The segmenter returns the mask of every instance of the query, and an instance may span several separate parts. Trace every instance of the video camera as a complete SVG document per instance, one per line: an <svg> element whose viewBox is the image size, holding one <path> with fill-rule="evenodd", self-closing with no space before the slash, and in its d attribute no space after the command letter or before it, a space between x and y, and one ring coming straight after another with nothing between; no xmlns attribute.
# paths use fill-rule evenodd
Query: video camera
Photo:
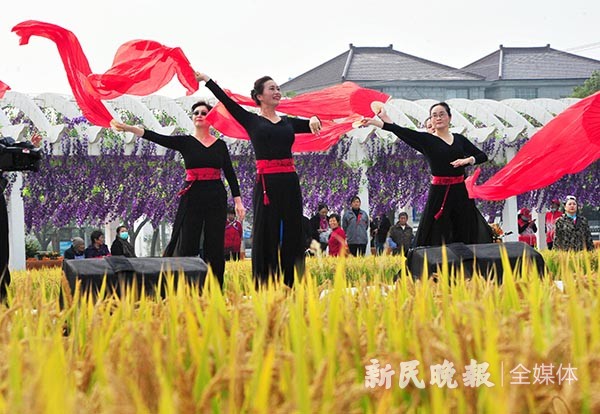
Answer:
<svg viewBox="0 0 600 414"><path fill-rule="evenodd" d="M16 142L12 137L6 137L1 139L0 140L0 171L38 171L42 154L39 148L34 147L34 145L29 142Z"/></svg>

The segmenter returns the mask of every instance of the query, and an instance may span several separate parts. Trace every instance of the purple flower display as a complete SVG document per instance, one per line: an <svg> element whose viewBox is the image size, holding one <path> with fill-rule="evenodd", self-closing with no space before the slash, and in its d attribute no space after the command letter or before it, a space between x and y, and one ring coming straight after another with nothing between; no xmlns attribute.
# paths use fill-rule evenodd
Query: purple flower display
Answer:
<svg viewBox="0 0 600 414"><path fill-rule="evenodd" d="M183 167L172 151L158 157L154 144L141 140L136 140L133 150L134 156L126 155L122 141L105 138L101 145L99 156L88 155L88 138L74 138L64 134L60 140L62 155L50 155L50 149L47 145L42 149L45 153L39 172L27 174L24 178L23 195L26 228L31 231L41 229L47 224L58 227L74 224L78 226L89 225L98 225L118 219L130 226L139 218L146 216L155 227L161 222L173 218L177 203L176 194L182 185Z"/></svg>
<svg viewBox="0 0 600 414"><path fill-rule="evenodd" d="M395 143L384 143L380 141L368 141L367 150L370 165L367 172L369 187L370 203L373 215L396 210L398 206L410 204L422 212L425 206L430 179L429 168L423 156L398 139ZM516 200L519 207L524 206L543 208L548 206L552 198L564 199L566 195L574 195L587 204L597 207L600 203L600 163L596 162L580 173L566 176L546 188L519 195ZM482 150L488 154L490 161L482 165L479 182L485 182L504 166L493 161L510 147L517 151L528 141L522 137L508 144L502 139L496 138L489 139L481 145ZM478 209L491 221L496 217L501 217L505 201L493 201L477 200Z"/></svg>
<svg viewBox="0 0 600 414"><path fill-rule="evenodd" d="M178 203L177 192L183 187L184 167L178 154L170 150L163 155L158 155L154 144L138 138L133 145L133 151L127 152L121 136L109 130L103 130L103 140L98 144L100 155L89 155L87 136L79 137L75 128L85 129L87 122L83 116L71 119L63 117L60 121L68 126L59 143L62 155L53 155L47 143L43 150L45 154L38 173L24 173L22 194L24 202L26 227L28 231L37 231L49 227L100 225L117 219L132 227L134 222L143 217L155 227L164 222L172 222ZM367 160L362 166L367 169L371 215L394 210L399 206L412 205L421 212L426 202L430 179L429 168L424 157L399 140L393 143L371 138L366 145ZM360 184L360 170L342 161L348 156L351 140L345 137L327 153L308 153L294 155L302 190L306 215L313 215L319 203L326 203L331 211L340 212L351 196L358 193ZM562 199L567 195L574 195L589 205L600 205L600 164L596 162L580 173L567 176L547 188L520 195L517 200L519 206L544 207L555 197ZM256 179L254 154L250 142L241 140L228 144L246 208L252 211L252 190ZM493 160L501 157L506 149L511 147L517 150L526 142L525 137L507 145L502 138L497 137L486 141L481 147L493 161L483 164L480 182L484 182L503 166ZM492 219L501 215L505 202L479 201L478 205L484 215ZM36 128L19 111L12 122L29 123L30 133ZM169 124L173 120L167 119L162 123Z"/></svg>

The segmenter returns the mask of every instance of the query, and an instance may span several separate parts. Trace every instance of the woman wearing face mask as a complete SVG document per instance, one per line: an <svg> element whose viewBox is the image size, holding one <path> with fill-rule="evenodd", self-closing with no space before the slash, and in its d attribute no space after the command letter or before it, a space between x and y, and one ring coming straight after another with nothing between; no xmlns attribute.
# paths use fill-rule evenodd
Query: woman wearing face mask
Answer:
<svg viewBox="0 0 600 414"><path fill-rule="evenodd" d="M111 246L111 255L114 256L136 257L134 246L130 244L128 240L129 236L128 230L126 226L121 225L117 228L116 233L116 237L114 241Z"/></svg>
<svg viewBox="0 0 600 414"><path fill-rule="evenodd" d="M591 250L594 248L588 220L584 217L578 214L578 205L575 196L567 196L564 205L565 214L556 220L555 227L554 248L557 250L570 250L574 251Z"/></svg>
<svg viewBox="0 0 600 414"><path fill-rule="evenodd" d="M129 132L160 145L180 152L184 160L186 171L185 186L179 193L180 199L170 242L165 249L164 256L199 256L201 237L204 231L204 241L203 245L204 259L211 267L222 288L225 264L224 251L224 232L227 210L227 195L221 177L221 171L227 180L233 197L238 218L242 221L245 215L245 209L241 201L239 185L226 144L211 133L209 124L204 120L212 107L204 102L197 102L192 107L195 130L194 135L169 136L161 135L137 126L131 126L114 120L110 123L116 130Z"/></svg>
<svg viewBox="0 0 600 414"><path fill-rule="evenodd" d="M469 244L493 242L491 229L468 195L464 182L466 166L483 163L489 158L463 135L450 132L451 109L444 101L430 107L430 115L435 133L416 131L396 125L387 115L384 109L378 114L379 118L363 118L363 125L373 125L393 133L417 151L425 155L431 170L432 178L426 205L420 221L415 240L416 246L434 246L458 242Z"/></svg>
<svg viewBox="0 0 600 414"><path fill-rule="evenodd" d="M228 111L246 130L250 138L256 156L257 178L253 195L253 218L252 265L253 275L257 283L267 283L270 277L278 277L283 269L283 280L286 285L293 286L295 269L300 276L304 273L303 210L302 195L292 156L292 148L296 133L318 132L321 128L321 122L314 116L310 120L277 115L276 109L281 99L280 88L268 75L257 80L251 93L252 98L260 110L260 114L248 112L234 101L215 83L207 75L197 72L196 79L206 82L206 86L223 104Z"/></svg>

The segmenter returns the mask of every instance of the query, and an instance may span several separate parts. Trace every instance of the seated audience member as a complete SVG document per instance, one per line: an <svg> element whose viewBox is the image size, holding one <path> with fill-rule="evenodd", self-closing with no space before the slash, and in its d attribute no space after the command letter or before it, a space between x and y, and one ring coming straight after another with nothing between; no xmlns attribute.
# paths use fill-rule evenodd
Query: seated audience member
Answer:
<svg viewBox="0 0 600 414"><path fill-rule="evenodd" d="M110 256L110 253L108 247L104 242L105 241L104 234L100 231L97 230L92 232L91 237L91 243L85 250L85 258L100 258L106 256Z"/></svg>
<svg viewBox="0 0 600 414"><path fill-rule="evenodd" d="M72 245L64 253L64 259L68 260L79 259L85 259L85 243L83 239L79 237L74 237L72 240Z"/></svg>
<svg viewBox="0 0 600 414"><path fill-rule="evenodd" d="M128 240L129 236L128 230L126 226L122 225L118 227L117 226L116 237L113 243L112 243L110 251L112 256L122 256L136 258L135 250L134 246L130 244Z"/></svg>
<svg viewBox="0 0 600 414"><path fill-rule="evenodd" d="M328 243L329 253L330 256L346 256L348 248L346 237L346 235L340 224L341 219L340 215L334 213L329 216L329 224L332 231L331 232Z"/></svg>

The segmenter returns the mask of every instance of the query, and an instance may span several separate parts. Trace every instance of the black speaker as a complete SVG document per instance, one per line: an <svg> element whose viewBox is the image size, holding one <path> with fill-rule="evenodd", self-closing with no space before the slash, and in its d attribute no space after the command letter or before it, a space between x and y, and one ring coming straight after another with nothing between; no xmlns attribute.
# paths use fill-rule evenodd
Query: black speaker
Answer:
<svg viewBox="0 0 600 414"><path fill-rule="evenodd" d="M112 294L113 292L120 294L123 288L135 285L140 292L143 287L145 294L153 294L158 287L164 295L164 286L157 287L161 273L165 282L167 273L174 273L174 283L177 284L180 274L184 274L186 283L196 285L201 288L204 283L208 269L206 264L202 259L195 257L128 258L121 256L109 256L103 258L67 260L63 261L63 272L67 282L70 295L74 292L79 281L81 292L89 292L96 295L100 289L104 278L106 277L107 293Z"/></svg>
<svg viewBox="0 0 600 414"><path fill-rule="evenodd" d="M445 245L448 265L449 270L454 269L456 275L463 266L466 278L470 278L475 272L486 278L494 277L501 284L503 280L503 268L501 256L501 249L505 249L512 270L518 270L523 257L536 267L540 277L545 273L545 264L543 258L539 252L527 244L520 242L507 242L503 243L476 244L468 245L462 243L456 243ZM407 258L406 265L412 276L416 280L422 277L425 264L427 264L428 278L441 270L443 261L442 251L443 247L437 246L435 247L418 247L409 251Z"/></svg>

